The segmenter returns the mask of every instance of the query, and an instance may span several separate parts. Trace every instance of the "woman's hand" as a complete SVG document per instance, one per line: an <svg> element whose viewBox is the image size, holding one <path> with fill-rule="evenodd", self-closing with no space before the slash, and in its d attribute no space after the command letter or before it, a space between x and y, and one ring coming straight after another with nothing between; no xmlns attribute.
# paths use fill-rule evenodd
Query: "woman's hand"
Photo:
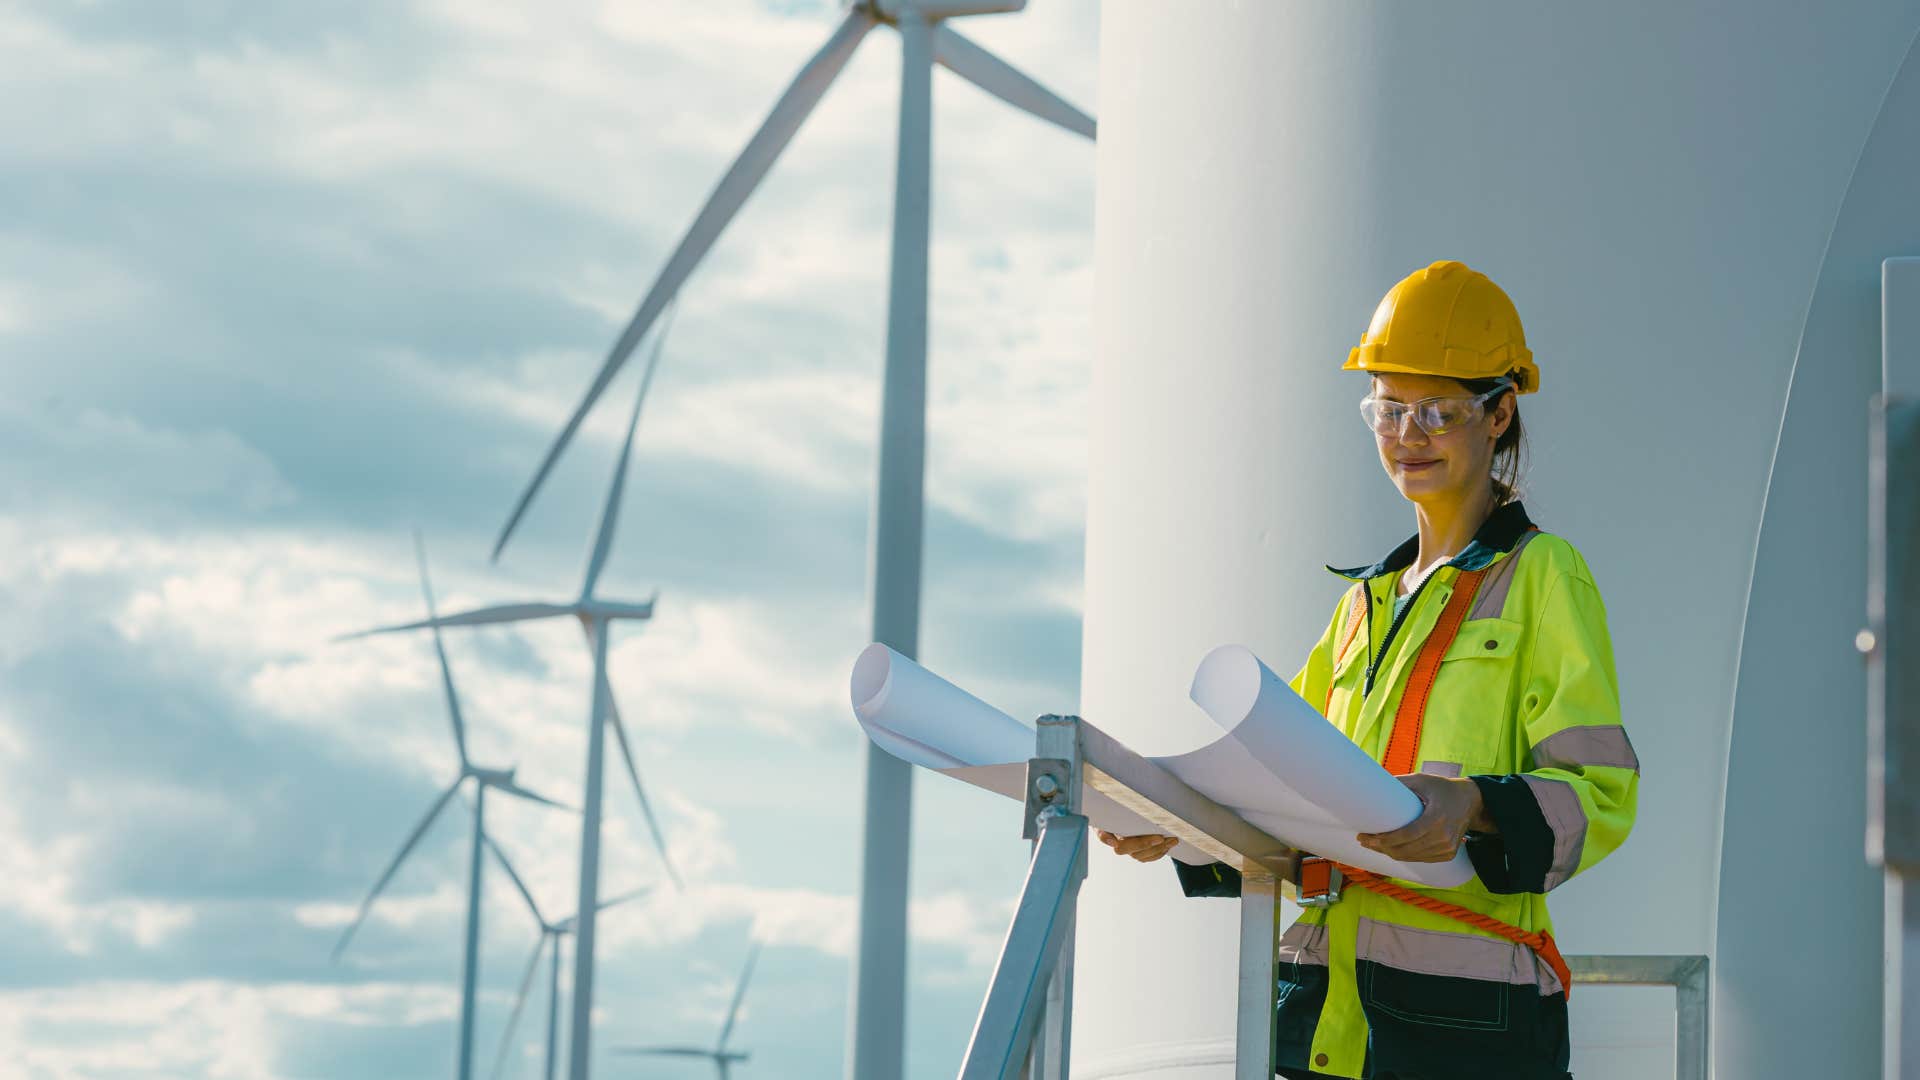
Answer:
<svg viewBox="0 0 1920 1080"><path fill-rule="evenodd" d="M1142 863L1153 862L1168 854L1178 843L1177 838L1163 835L1150 834L1122 837L1104 830L1096 830L1099 839L1118 854L1129 856Z"/></svg>
<svg viewBox="0 0 1920 1080"><path fill-rule="evenodd" d="M1453 857L1468 831L1494 831L1477 785L1471 780L1418 773L1399 777L1400 781L1422 799L1423 811L1416 819L1400 829L1385 833L1359 834L1356 839L1365 847L1399 861L1410 862L1445 862Z"/></svg>

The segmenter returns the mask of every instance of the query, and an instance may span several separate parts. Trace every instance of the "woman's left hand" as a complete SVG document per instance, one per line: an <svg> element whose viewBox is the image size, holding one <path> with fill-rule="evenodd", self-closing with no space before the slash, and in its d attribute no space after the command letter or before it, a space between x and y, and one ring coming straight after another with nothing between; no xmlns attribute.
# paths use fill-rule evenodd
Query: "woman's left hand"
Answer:
<svg viewBox="0 0 1920 1080"><path fill-rule="evenodd" d="M1417 773L1397 778L1423 801L1423 811L1415 820L1399 829L1384 833L1360 834L1356 838L1365 847L1399 861L1410 862L1443 862L1452 859L1469 829L1488 830L1483 801L1478 787L1472 780Z"/></svg>

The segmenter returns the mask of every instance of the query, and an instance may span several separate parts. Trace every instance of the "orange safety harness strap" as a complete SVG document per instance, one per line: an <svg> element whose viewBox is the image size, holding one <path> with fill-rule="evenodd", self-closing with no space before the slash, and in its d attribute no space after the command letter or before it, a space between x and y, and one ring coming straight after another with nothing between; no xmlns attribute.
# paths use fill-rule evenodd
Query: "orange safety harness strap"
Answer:
<svg viewBox="0 0 1920 1080"><path fill-rule="evenodd" d="M1417 657L1397 708L1387 750L1381 764L1395 776L1417 772L1417 757L1423 729L1426 706L1443 658L1450 648L1474 601L1486 570L1482 569L1459 573L1448 602Z"/></svg>
<svg viewBox="0 0 1920 1080"><path fill-rule="evenodd" d="M1570 999L1573 982L1570 970L1551 934L1543 931L1526 931L1497 919L1420 893L1372 873L1342 864L1340 868L1345 883L1490 932L1531 949L1545 962L1558 978L1565 993Z"/></svg>
<svg viewBox="0 0 1920 1080"><path fill-rule="evenodd" d="M1393 775L1415 773L1426 706L1441 663L1472 606L1486 570L1461 572L1439 620L1421 648L1397 709L1383 765ZM1438 899L1397 884L1380 875L1338 863L1344 883L1471 925L1532 949L1556 975L1569 999L1573 983L1570 971L1551 935L1543 931L1528 931L1467 908ZM1356 594L1356 604L1345 637L1350 641L1363 609Z"/></svg>

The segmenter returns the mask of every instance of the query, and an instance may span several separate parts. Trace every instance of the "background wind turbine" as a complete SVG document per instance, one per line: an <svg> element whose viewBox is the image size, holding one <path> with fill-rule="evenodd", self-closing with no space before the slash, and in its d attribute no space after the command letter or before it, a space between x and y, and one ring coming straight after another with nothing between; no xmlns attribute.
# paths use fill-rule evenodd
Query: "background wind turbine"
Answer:
<svg viewBox="0 0 1920 1080"><path fill-rule="evenodd" d="M548 1013L543 1076L547 1080L553 1080L557 1061L557 1023L560 994L559 974L562 939L574 932L577 920L573 914L553 922L547 920L527 887L501 848L489 836L486 843L515 886L540 929L540 934L522 977L491 1076L495 1080L500 1077L543 950L550 946ZM597 907L602 911L645 895L650 889L642 887L602 901Z"/></svg>
<svg viewBox="0 0 1920 1080"><path fill-rule="evenodd" d="M871 554L872 637L909 657L917 656L924 466L931 133L931 67L936 62L1022 111L1092 140L1095 120L1031 78L953 30L945 21L949 17L1021 10L1026 0L856 0L822 47L806 62L714 189L643 299L511 512L492 553L496 560L564 449L632 353L784 150L871 29L885 23L901 34L903 52L886 354L883 378L879 465ZM848 1076L856 1080L890 1080L904 1069L904 1020L911 767L870 745L866 752L866 786L859 929L852 990ZM583 1054L573 1062L571 1080L586 1080Z"/></svg>
<svg viewBox="0 0 1920 1080"><path fill-rule="evenodd" d="M727 1045L761 946L759 942L755 942L752 946L715 1045L711 1048L682 1046L648 1046L615 1048L614 1053L627 1056L656 1056L704 1058L712 1062L717 1070L718 1080L730 1080L730 1065L748 1061L748 1052L730 1050Z"/></svg>
<svg viewBox="0 0 1920 1080"><path fill-rule="evenodd" d="M585 773L571 1034L568 1075L576 1080L585 1080L590 1046L595 936L598 901L599 847L603 797L604 728L611 725L645 820L671 880L680 884L657 821L646 797L623 723L615 705L606 669L610 626L614 620L645 620L651 617L656 597L640 603L603 600L594 593L611 548L621 507L635 433L646 395L659 361L667 326L663 321L648 356L578 597L571 601L501 605L361 632L350 637L427 628L504 624L567 616L579 620L593 655L593 691Z"/></svg>
<svg viewBox="0 0 1920 1080"><path fill-rule="evenodd" d="M473 1038L481 908L482 844L488 841L483 824L486 794L490 787L517 798L565 809L563 804L528 790L515 781L513 769L493 769L475 765L468 756L464 721L440 634L423 541L416 531L415 540L422 590L433 632L433 641L460 765L458 777L435 799L362 903L354 920L346 927L332 954L336 961L370 911L372 905L445 806L469 779L474 780L472 839L470 853L469 886L465 936L457 1077L461 1080L471 1080Z"/></svg>

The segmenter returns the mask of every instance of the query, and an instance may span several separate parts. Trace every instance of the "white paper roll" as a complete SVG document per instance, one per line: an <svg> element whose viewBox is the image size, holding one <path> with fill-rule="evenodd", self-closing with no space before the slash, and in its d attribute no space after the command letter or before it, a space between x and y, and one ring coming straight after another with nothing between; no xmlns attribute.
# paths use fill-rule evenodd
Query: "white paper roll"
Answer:
<svg viewBox="0 0 1920 1080"><path fill-rule="evenodd" d="M851 694L855 716L872 740L895 757L1023 802L1027 763L1037 748L1034 728L994 708L883 644L873 643L858 656L852 673ZM1098 791L1083 787L1081 809L1094 826L1124 836L1151 834L1162 831ZM1210 863L1211 857L1184 842L1173 849L1173 856L1189 863Z"/></svg>
<svg viewBox="0 0 1920 1080"><path fill-rule="evenodd" d="M1034 755L1035 729L996 709L881 643L872 643L861 652L854 665L851 686L854 715L876 743L903 760L935 770L1027 760Z"/></svg>
<svg viewBox="0 0 1920 1080"><path fill-rule="evenodd" d="M1273 834L1322 856L1429 885L1455 888L1474 876L1464 847L1447 863L1405 863L1384 858L1357 843L1356 834L1392 831L1413 821L1423 811L1421 800L1350 740L1243 645L1223 645L1211 651L1197 668L1189 696L1226 731L1226 740L1244 752L1244 759L1215 743L1185 757L1204 758L1214 767L1188 775L1171 761L1163 763L1196 788L1238 810L1251 821L1285 829L1289 818L1311 826L1312 840L1303 827ZM1262 793L1247 790L1247 781L1238 775L1232 789L1216 794L1202 784L1226 773L1216 760L1233 758L1241 773L1250 762L1271 776L1272 790Z"/></svg>
<svg viewBox="0 0 1920 1080"><path fill-rule="evenodd" d="M1304 850L1370 870L1437 887L1456 887L1473 877L1464 851L1448 863L1400 863L1359 846L1356 833L1389 831L1412 821L1422 809L1419 799L1344 736L1243 646L1223 646L1209 654L1195 674L1191 696L1223 728L1224 736L1185 754L1152 759L1190 786L1274 836ZM1017 800L1023 798L1026 761L1034 755L1035 730L878 642L862 651L853 668L850 693L856 718L876 744L899 758ZM1082 809L1095 826L1126 836L1160 831L1156 827L1098 792L1083 788ZM1184 842L1173 850L1174 858L1199 865L1212 859Z"/></svg>

